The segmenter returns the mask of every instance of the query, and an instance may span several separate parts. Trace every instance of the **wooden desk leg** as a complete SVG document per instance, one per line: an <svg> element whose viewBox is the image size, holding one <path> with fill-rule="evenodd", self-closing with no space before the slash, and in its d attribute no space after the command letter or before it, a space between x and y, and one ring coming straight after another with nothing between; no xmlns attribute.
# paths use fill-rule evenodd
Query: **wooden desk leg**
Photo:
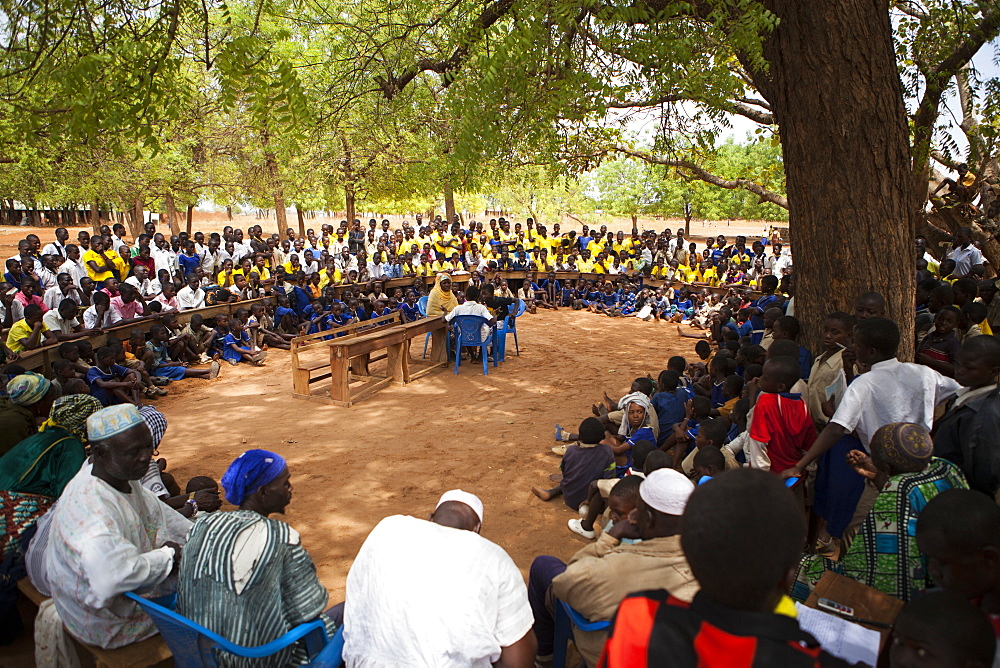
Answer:
<svg viewBox="0 0 1000 668"><path fill-rule="evenodd" d="M432 346L430 358L433 363L446 363L448 359L448 333L446 329L437 329L432 332Z"/></svg>
<svg viewBox="0 0 1000 668"><path fill-rule="evenodd" d="M369 376L368 367L370 356L369 354L365 354L352 359L350 362L350 372L357 376Z"/></svg>
<svg viewBox="0 0 1000 668"><path fill-rule="evenodd" d="M350 368L349 360L343 357L344 351L343 347L337 347L335 352L331 352L331 392L330 396L332 400L349 405L350 401L349 374Z"/></svg>
<svg viewBox="0 0 1000 668"><path fill-rule="evenodd" d="M402 385L406 383L408 374L406 369L408 353L406 349L406 341L404 340L397 344L387 347L387 375L393 379L394 384L398 385Z"/></svg>

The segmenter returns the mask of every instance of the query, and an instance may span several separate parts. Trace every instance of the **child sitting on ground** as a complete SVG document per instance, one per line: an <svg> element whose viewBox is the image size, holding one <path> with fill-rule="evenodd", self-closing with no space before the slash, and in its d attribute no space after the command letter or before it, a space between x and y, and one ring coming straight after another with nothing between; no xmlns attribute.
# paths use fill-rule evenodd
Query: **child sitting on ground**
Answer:
<svg viewBox="0 0 1000 668"><path fill-rule="evenodd" d="M140 381L139 374L115 363L115 350L109 347L102 347L96 351L97 365L89 370L87 378L93 396L99 400L105 407L117 404L131 403L137 406L142 406L139 396Z"/></svg>
<svg viewBox="0 0 1000 668"><path fill-rule="evenodd" d="M570 519L567 526L572 532L589 539L595 538L596 534L594 528L600 517L606 510L611 491L617 486L618 478L642 478L645 474L637 472L645 470L645 466L649 457L655 450L655 445L650 441L640 441L634 445L633 458L634 468L630 468L624 475L613 478L597 480L590 483L587 501L579 507L581 517ZM608 434L605 443L611 443L612 434Z"/></svg>
<svg viewBox="0 0 1000 668"><path fill-rule="evenodd" d="M726 442L730 428L730 421L720 417L706 420L701 423L696 437L694 441L695 447L682 462L679 468L680 472L697 482L698 478L695 475L695 458L700 449L710 445L721 449ZM725 467L728 470L741 468L731 453L724 453Z"/></svg>
<svg viewBox="0 0 1000 668"><path fill-rule="evenodd" d="M728 469L727 462L723 450L713 445L707 445L697 450L694 455L693 460L694 471L691 477L699 486L722 473Z"/></svg>
<svg viewBox="0 0 1000 668"><path fill-rule="evenodd" d="M52 363L53 378L52 382L60 388L65 395L66 383L70 380L79 378L73 363L66 359L61 358L56 360Z"/></svg>
<svg viewBox="0 0 1000 668"><path fill-rule="evenodd" d="M275 331L274 319L267 311L273 307L270 301L262 303L251 304L247 327L255 350L266 350L269 346L287 350L290 349L290 340L293 336Z"/></svg>
<svg viewBox="0 0 1000 668"><path fill-rule="evenodd" d="M603 442L606 432L605 427L597 418L589 417L582 422L579 428L579 441L567 448L560 464L563 479L556 487L547 490L539 487L533 487L532 492L545 502L562 494L566 505L575 510L586 500L590 483L604 477L612 465L614 458L611 447Z"/></svg>
<svg viewBox="0 0 1000 668"><path fill-rule="evenodd" d="M206 363L212 359L208 354L208 350L215 336L215 332L211 328L204 325L204 317L200 314L196 313L191 316L189 323L181 330L181 334L187 336L187 346L193 355L197 355L200 363Z"/></svg>
<svg viewBox="0 0 1000 668"><path fill-rule="evenodd" d="M263 361L267 355L267 351L254 352L251 346L249 335L239 320L233 319L229 325L229 332L223 337L223 350L222 357L234 366L243 361L258 366L264 366Z"/></svg>
<svg viewBox="0 0 1000 668"><path fill-rule="evenodd" d="M197 378L214 379L220 371L220 365L217 360L213 360L210 369L196 369L188 368L182 363L170 359L168 343L169 339L169 332L163 324L155 324L150 329L150 338L146 345L147 353L146 359L147 367L151 376L175 380L186 378Z"/></svg>

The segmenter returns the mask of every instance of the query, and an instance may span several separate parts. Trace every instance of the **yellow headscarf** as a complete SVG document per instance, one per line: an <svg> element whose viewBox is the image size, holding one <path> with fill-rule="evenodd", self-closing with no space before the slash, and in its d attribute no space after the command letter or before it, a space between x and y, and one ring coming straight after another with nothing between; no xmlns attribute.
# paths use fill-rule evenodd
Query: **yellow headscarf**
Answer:
<svg viewBox="0 0 1000 668"><path fill-rule="evenodd" d="M439 273L436 277L435 284L429 294L427 306L427 315L430 317L436 317L442 314L446 314L458 306L458 301L453 291L445 292L441 287L442 281L446 279L450 281L451 275L444 273Z"/></svg>

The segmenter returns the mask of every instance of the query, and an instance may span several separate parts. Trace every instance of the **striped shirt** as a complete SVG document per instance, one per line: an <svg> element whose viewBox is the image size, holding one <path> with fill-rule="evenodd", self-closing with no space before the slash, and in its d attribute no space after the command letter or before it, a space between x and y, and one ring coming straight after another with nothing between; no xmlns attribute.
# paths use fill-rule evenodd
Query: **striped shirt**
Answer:
<svg viewBox="0 0 1000 668"><path fill-rule="evenodd" d="M300 624L317 618L326 609L327 591L318 579L313 562L301 544L299 534L284 522L266 518L253 511L238 510L211 514L196 521L183 554L178 577L177 612L239 645L258 646L274 640ZM245 659L216 651L219 667L274 666L300 665L307 662L304 644L300 642L265 659ZM320 618L326 623L328 636L333 637L335 625L325 617Z"/></svg>

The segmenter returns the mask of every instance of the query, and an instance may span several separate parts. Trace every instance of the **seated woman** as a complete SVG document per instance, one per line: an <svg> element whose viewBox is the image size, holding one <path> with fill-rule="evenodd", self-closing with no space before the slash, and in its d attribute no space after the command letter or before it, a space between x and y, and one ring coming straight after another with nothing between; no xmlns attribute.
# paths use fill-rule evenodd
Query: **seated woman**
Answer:
<svg viewBox="0 0 1000 668"><path fill-rule="evenodd" d="M448 313L453 309L458 306L458 299L452 291L452 283L450 275L443 273L438 273L436 277L435 284L429 294L426 311L428 317L438 317Z"/></svg>
<svg viewBox="0 0 1000 668"><path fill-rule="evenodd" d="M832 570L906 602L931 585L926 558L919 552L915 535L916 520L920 511L933 497L950 488L968 488L960 470L948 461L932 457L934 440L923 426L910 423L891 423L878 429L870 440L871 457L858 449L847 454L849 464L873 486L880 491L873 507L866 517L859 532L838 562L815 555L803 555L791 594L793 598L804 602L825 571Z"/></svg>
<svg viewBox="0 0 1000 668"><path fill-rule="evenodd" d="M270 642L302 623L319 618L325 623L328 637L332 637L342 618L342 605L323 613L327 602L327 591L316 575L315 566L303 547L298 533L282 521L268 518L271 514L284 512L291 499L290 474L282 456L264 450L249 450L238 457L221 478L227 500L238 507L236 511L215 513L195 523L182 556L178 578L177 612L240 645L255 646ZM282 666L307 664L305 644L300 642L268 658L267 665ZM216 651L219 666L244 665L241 661L221 651Z"/></svg>

